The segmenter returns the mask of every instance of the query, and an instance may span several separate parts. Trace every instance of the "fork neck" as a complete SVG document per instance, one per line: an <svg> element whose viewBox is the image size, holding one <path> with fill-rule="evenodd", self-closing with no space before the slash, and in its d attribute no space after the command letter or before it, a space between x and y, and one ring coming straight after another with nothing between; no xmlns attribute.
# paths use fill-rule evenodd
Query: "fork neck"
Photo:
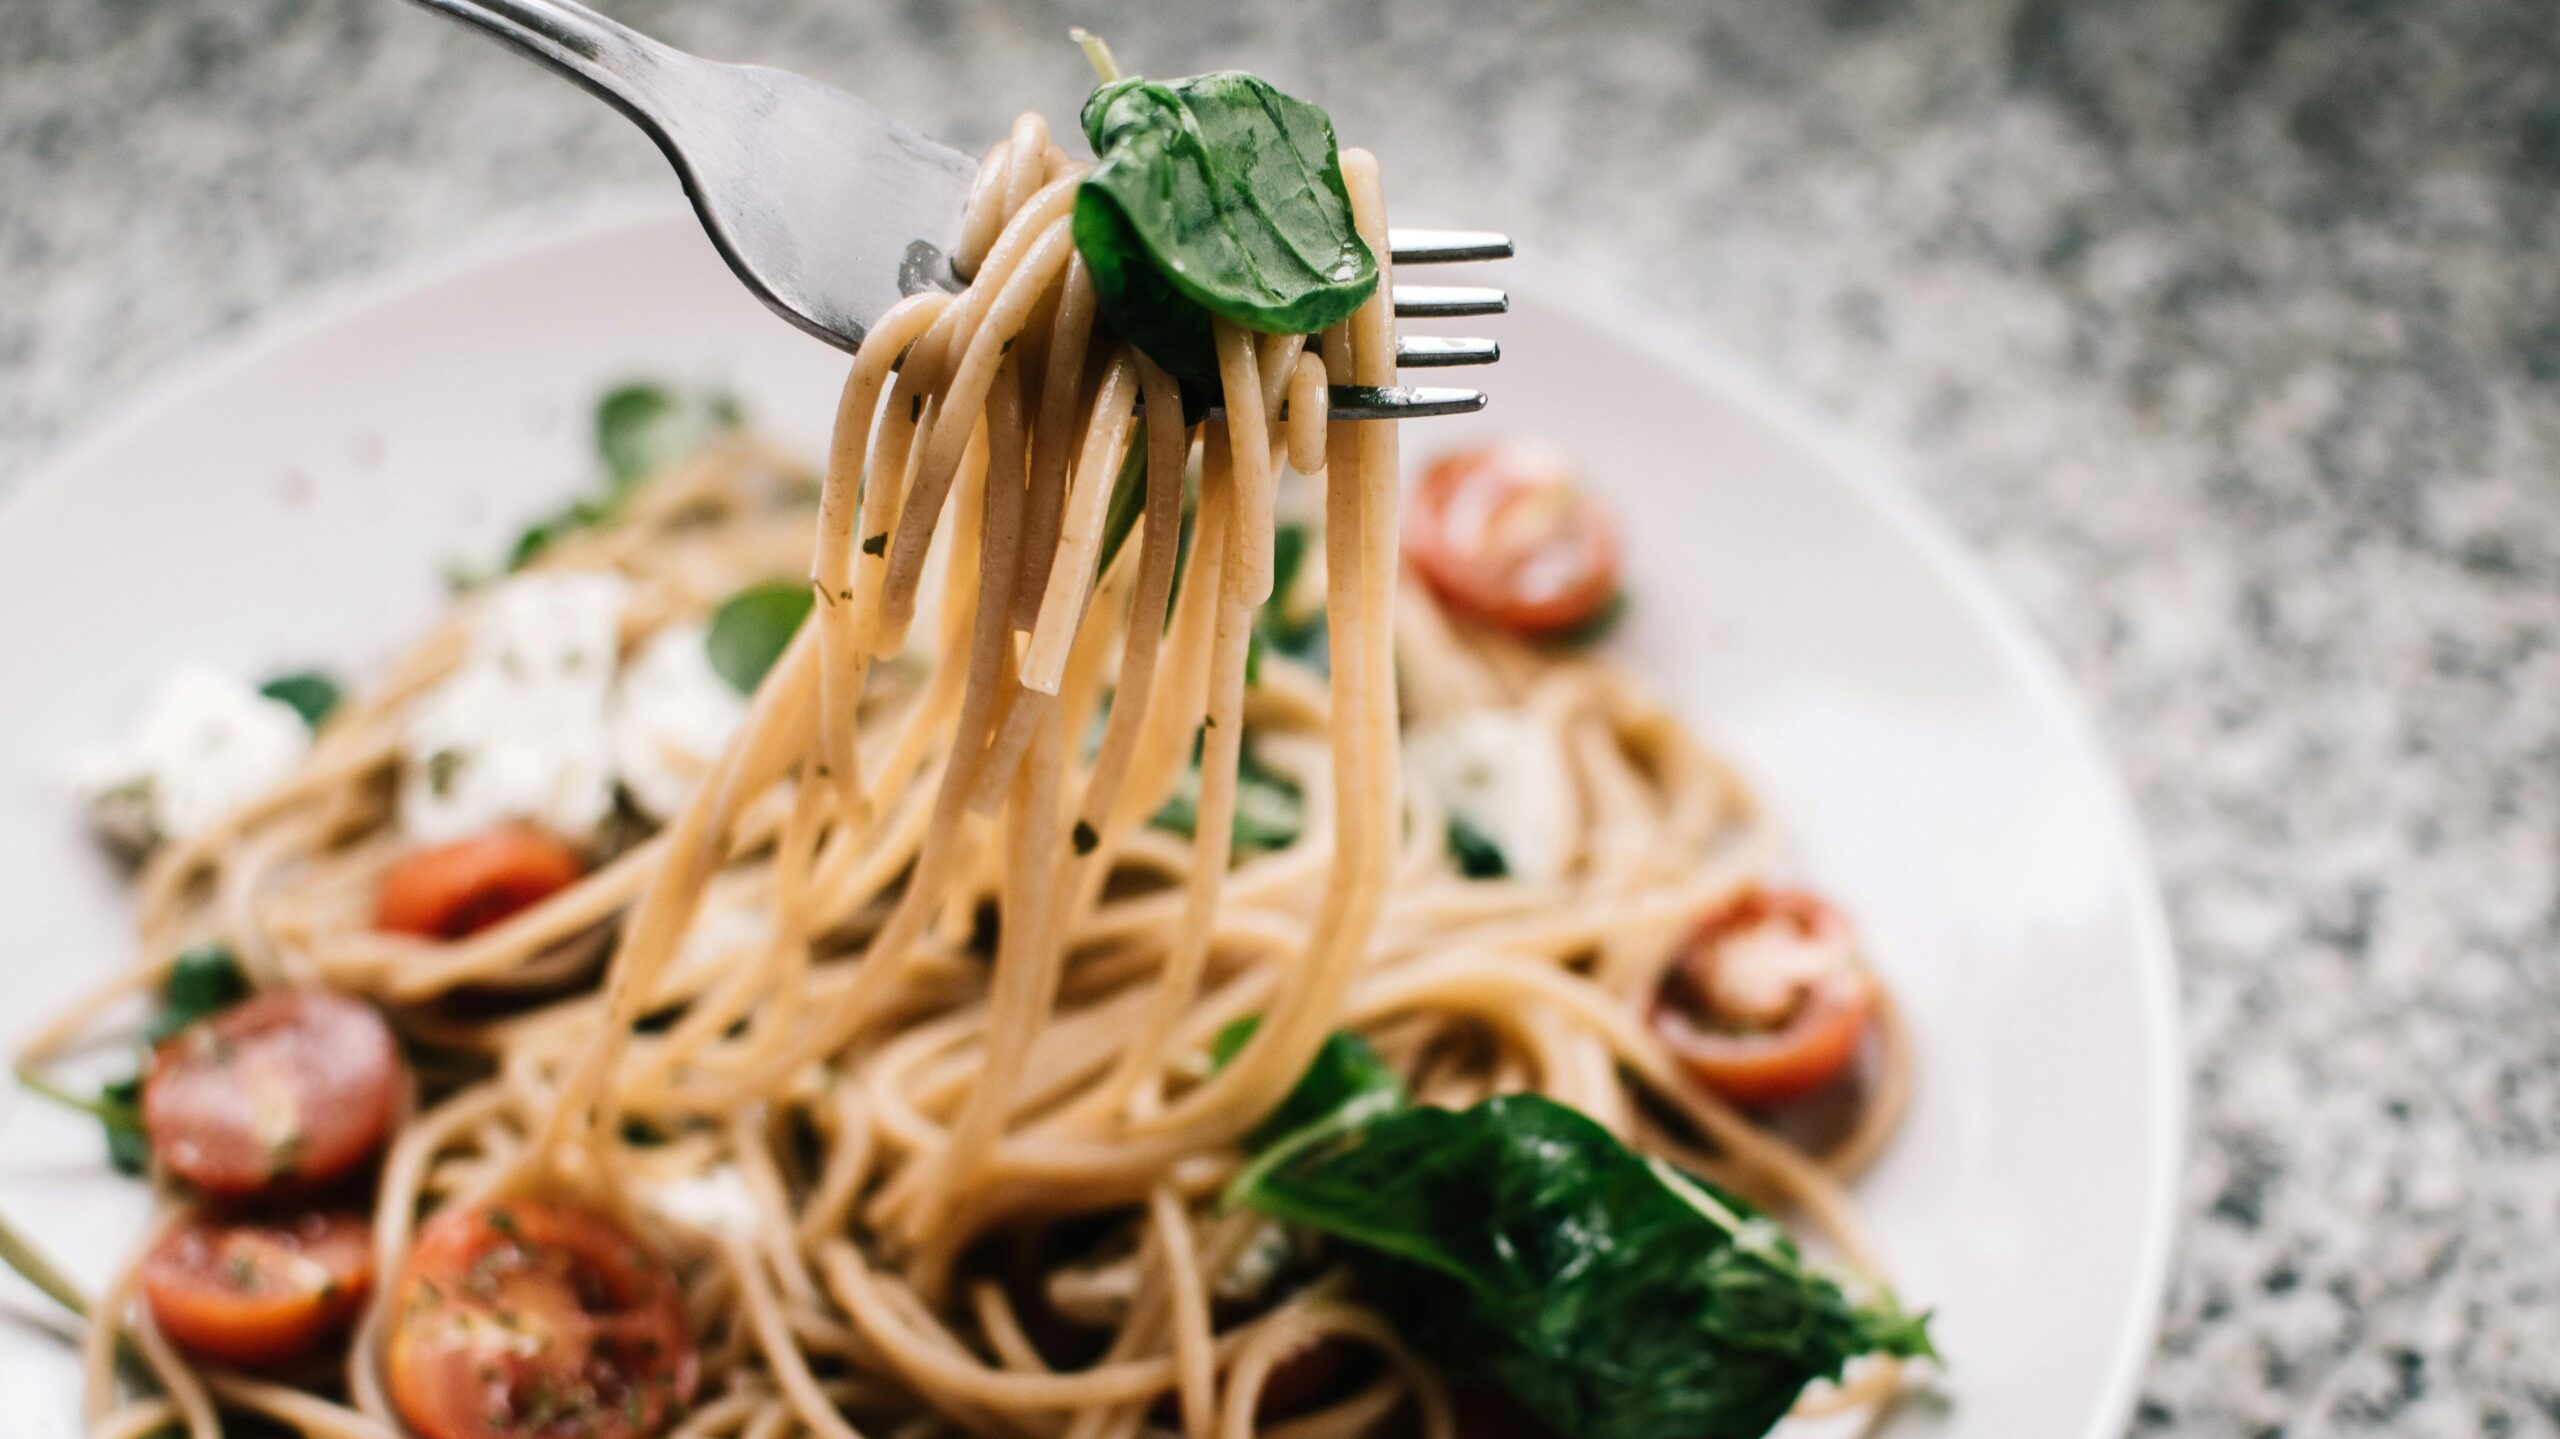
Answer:
<svg viewBox="0 0 2560 1439"><path fill-rule="evenodd" d="M675 118L669 105L666 83L670 70L691 56L647 37L573 0L412 0L416 4L489 32L575 81L661 135Z"/></svg>

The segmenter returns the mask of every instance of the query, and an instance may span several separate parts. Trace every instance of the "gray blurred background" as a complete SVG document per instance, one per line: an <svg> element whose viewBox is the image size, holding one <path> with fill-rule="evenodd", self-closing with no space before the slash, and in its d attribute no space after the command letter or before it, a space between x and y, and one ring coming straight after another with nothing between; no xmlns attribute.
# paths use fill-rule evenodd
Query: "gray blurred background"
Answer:
<svg viewBox="0 0 2560 1439"><path fill-rule="evenodd" d="M1086 83L1064 28L1087 23L1158 74L1242 64L1329 104L1343 131L1382 152L1402 204L1505 229L1742 351L1844 419L1954 520L2079 682L2132 786L2164 874L2180 951L2195 1094L2181 1255L2134 1433L2560 1435L2560 391L2560 27L2552 5L2341 0L1793 0L1268 1L1227 15L1124 0L835 0L713 4L626 0L606 7L691 49L808 70L953 139L986 139L1021 104L1070 114ZM501 215L670 181L653 149L605 108L394 0L0 0L0 500L39 452L163 366L305 288L448 245Z"/></svg>

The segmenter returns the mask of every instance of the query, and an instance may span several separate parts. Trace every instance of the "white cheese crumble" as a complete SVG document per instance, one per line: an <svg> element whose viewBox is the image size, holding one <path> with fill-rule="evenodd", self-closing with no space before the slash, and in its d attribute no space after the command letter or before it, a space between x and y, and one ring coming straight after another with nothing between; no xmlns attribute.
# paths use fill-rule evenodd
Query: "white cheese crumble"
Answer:
<svg viewBox="0 0 2560 1439"><path fill-rule="evenodd" d="M620 576L591 571L523 575L489 592L470 621L467 656L458 671L422 699L408 721L400 807L404 828L421 843L440 843L467 837L509 820L530 819L568 837L591 833L611 810L614 786L609 709L628 585Z"/></svg>
<svg viewBox="0 0 2560 1439"><path fill-rule="evenodd" d="M706 623L673 624L653 637L622 673L612 706L613 762L622 784L642 813L662 822L676 818L747 713L746 701L709 662Z"/></svg>
<svg viewBox="0 0 2560 1439"><path fill-rule="evenodd" d="M704 1233L749 1242L756 1240L764 1216L735 1166L722 1164L696 1174L686 1175L647 1186L643 1192L650 1205L671 1220Z"/></svg>
<svg viewBox="0 0 2560 1439"><path fill-rule="evenodd" d="M1510 876L1533 883L1558 878L1563 864L1561 839L1575 830L1578 802L1566 759L1549 731L1513 711L1481 709L1414 731L1404 738L1407 782L1499 848Z"/></svg>
<svg viewBox="0 0 2560 1439"><path fill-rule="evenodd" d="M309 727L291 706L263 695L246 683L206 667L191 664L170 674L153 693L130 735L74 757L71 777L99 829L119 843L141 851L162 840L187 838L286 778L310 747Z"/></svg>

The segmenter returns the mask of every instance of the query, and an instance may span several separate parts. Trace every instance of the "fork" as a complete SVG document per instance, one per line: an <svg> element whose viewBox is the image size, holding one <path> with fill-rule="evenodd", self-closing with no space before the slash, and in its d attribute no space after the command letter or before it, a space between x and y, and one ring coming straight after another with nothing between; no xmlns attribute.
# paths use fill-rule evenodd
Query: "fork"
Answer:
<svg viewBox="0 0 2560 1439"><path fill-rule="evenodd" d="M712 242L739 278L768 306L809 334L849 352L893 303L924 288L956 286L950 260L977 160L921 134L873 106L822 83L770 67L710 61L659 42L572 0L414 0L427 8L480 28L582 85L640 125L671 162ZM1408 418L1475 411L1486 402L1476 389L1400 385L1383 387L1343 386L1330 391L1330 414L1347 419ZM1507 237L1486 231L1392 230L1389 255L1397 266L1499 259L1513 252ZM1391 294L1397 316L1440 317L1498 314L1509 308L1505 292L1480 286L1398 285ZM1411 336L1398 340L1399 366L1422 368L1493 363L1500 347L1488 339Z"/></svg>

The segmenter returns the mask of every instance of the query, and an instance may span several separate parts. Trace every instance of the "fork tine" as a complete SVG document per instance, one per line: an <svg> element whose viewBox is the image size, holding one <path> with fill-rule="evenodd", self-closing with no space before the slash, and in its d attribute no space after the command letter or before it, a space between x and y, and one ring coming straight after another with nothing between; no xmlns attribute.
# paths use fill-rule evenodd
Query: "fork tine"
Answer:
<svg viewBox="0 0 2560 1439"><path fill-rule="evenodd" d="M1400 367L1415 368L1433 368L1496 363L1500 357L1500 346L1491 339L1429 336L1404 336L1399 338L1397 359Z"/></svg>
<svg viewBox="0 0 2560 1439"><path fill-rule="evenodd" d="M1470 413L1483 409L1488 399L1482 391L1450 387L1394 386L1387 387L1335 386L1328 393L1330 418L1354 420L1420 418Z"/></svg>
<svg viewBox="0 0 2560 1439"><path fill-rule="evenodd" d="M1398 265L1448 263L1495 260L1513 256L1514 248L1510 238L1498 232L1426 229L1391 229L1388 235L1392 262Z"/></svg>
<svg viewBox="0 0 2560 1439"><path fill-rule="evenodd" d="M1394 313L1400 317L1433 318L1500 314L1508 311L1508 295L1498 288L1470 286L1398 285L1393 288Z"/></svg>

